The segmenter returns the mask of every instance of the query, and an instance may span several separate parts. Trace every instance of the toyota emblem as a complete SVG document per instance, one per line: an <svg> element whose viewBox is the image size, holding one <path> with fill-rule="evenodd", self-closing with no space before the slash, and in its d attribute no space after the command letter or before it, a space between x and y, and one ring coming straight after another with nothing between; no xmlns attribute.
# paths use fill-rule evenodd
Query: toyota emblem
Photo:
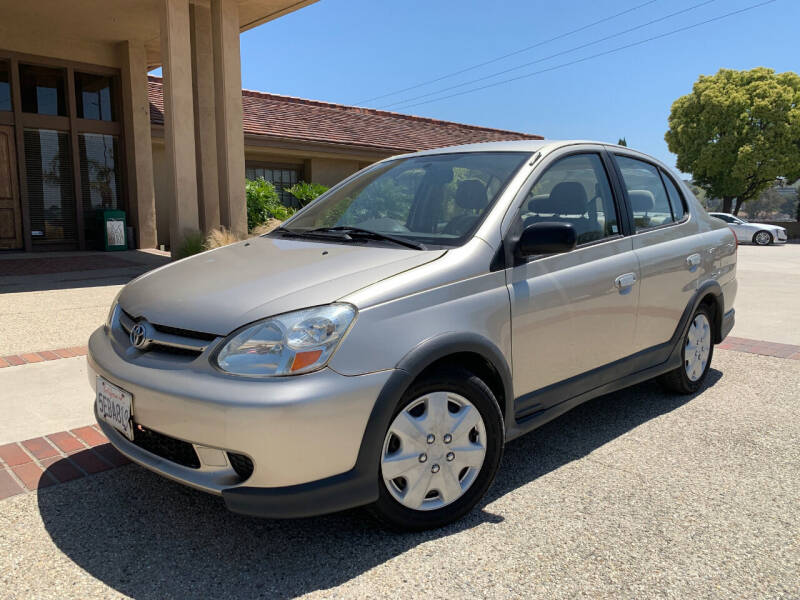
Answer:
<svg viewBox="0 0 800 600"><path fill-rule="evenodd" d="M140 351L144 351L148 348L152 341L148 335L148 328L145 323L136 323L130 331L130 341L133 346Z"/></svg>

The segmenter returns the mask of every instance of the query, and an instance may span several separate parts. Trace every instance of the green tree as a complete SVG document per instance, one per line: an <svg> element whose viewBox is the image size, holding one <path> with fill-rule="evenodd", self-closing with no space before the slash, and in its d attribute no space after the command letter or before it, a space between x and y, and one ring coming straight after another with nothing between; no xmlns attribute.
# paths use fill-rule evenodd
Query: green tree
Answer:
<svg viewBox="0 0 800 600"><path fill-rule="evenodd" d="M670 151L677 155L677 169L692 173L693 181L707 192L709 196L723 198L723 212L730 212L735 199L734 215L744 202L756 198L780 176L793 180L800 175L800 76L791 72L777 74L771 69L760 67L747 71L722 69L714 76L700 76L691 93L679 98L673 103L669 119L669 131L664 135Z"/></svg>
<svg viewBox="0 0 800 600"><path fill-rule="evenodd" d="M625 137L619 138L618 145L627 147L627 142Z"/></svg>
<svg viewBox="0 0 800 600"><path fill-rule="evenodd" d="M774 214L779 211L785 200L782 194L772 187L765 190L757 197L748 202L746 209L748 217L752 219L769 219L773 218Z"/></svg>

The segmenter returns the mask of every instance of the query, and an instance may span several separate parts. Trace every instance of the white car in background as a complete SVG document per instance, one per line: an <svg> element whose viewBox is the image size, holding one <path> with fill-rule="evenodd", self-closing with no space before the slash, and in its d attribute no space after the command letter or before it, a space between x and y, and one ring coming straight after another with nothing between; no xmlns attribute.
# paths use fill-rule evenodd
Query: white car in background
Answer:
<svg viewBox="0 0 800 600"><path fill-rule="evenodd" d="M728 213L710 212L709 215L725 222L729 225L736 235L739 243L752 243L758 245L764 246L776 243L786 243L787 239L787 233L785 228L774 225L758 223L752 223Z"/></svg>

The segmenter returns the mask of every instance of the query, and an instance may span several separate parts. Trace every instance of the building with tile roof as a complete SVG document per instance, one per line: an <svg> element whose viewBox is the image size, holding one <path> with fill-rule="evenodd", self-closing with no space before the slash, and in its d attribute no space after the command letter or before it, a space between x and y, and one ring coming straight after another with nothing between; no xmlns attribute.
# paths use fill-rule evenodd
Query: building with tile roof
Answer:
<svg viewBox="0 0 800 600"><path fill-rule="evenodd" d="M245 171L248 178L262 177L274 183L285 203L292 206L294 199L282 189L300 181L308 181L330 186L371 163L393 155L427 149L476 142L529 139L542 139L542 136L378 110L247 90L242 90L243 128L245 143ZM148 95L153 132L156 209L159 243L169 245L168 174L160 157L165 150L163 139L164 118L162 80L151 75L148 79Z"/></svg>

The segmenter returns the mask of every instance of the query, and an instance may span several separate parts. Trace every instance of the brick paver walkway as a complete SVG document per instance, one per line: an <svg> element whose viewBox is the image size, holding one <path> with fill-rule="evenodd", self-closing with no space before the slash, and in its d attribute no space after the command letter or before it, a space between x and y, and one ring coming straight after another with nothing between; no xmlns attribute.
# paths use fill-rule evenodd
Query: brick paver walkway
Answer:
<svg viewBox="0 0 800 600"><path fill-rule="evenodd" d="M42 362L87 355L89 349L85 346L74 347L25 353L17 355L11 355L0 357L0 368Z"/></svg>
<svg viewBox="0 0 800 600"><path fill-rule="evenodd" d="M0 499L75 479L127 464L129 461L112 446L96 425L93 425L0 446Z"/></svg>

